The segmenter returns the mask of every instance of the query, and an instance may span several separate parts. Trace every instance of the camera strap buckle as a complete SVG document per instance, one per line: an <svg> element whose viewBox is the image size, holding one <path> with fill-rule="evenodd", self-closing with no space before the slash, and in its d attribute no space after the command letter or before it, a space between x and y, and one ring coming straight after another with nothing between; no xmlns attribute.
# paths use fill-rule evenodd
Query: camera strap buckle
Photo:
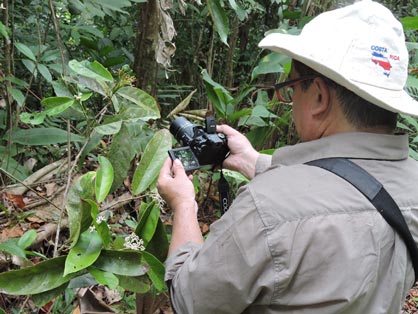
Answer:
<svg viewBox="0 0 418 314"><path fill-rule="evenodd" d="M230 204L230 188L228 183L224 176L223 172L221 167L220 175L221 174L220 178L218 182L218 190L220 198L220 206L222 216L229 208Z"/></svg>

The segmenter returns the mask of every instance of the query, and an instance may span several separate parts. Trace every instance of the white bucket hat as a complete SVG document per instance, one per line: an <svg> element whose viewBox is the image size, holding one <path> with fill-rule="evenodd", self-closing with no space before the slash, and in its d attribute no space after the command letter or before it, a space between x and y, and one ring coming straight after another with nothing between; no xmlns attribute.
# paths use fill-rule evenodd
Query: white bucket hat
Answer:
<svg viewBox="0 0 418 314"><path fill-rule="evenodd" d="M402 26L389 10L382 5L369 0L365 0L342 8L320 14L305 26L300 34L296 36L282 33L272 33L268 35L259 43L259 47L264 48L287 55L305 64L320 73L352 91L361 97L374 104L390 111L418 116L418 103L405 92L404 87L407 79L408 61L408 55Z"/></svg>

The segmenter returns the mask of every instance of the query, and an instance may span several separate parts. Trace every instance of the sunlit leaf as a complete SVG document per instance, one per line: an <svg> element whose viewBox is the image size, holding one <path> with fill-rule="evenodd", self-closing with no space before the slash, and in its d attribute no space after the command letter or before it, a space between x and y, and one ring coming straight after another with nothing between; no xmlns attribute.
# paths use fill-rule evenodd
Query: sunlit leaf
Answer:
<svg viewBox="0 0 418 314"><path fill-rule="evenodd" d="M98 160L100 166L97 171L95 183L95 189L96 199L98 203L101 203L107 196L113 183L114 175L112 164L110 162L107 158L103 156L99 156Z"/></svg>
<svg viewBox="0 0 418 314"><path fill-rule="evenodd" d="M73 246L68 255L65 262L64 276L84 269L91 265L96 261L99 256L103 246L101 239L96 231L91 232L89 231L84 231L80 236L76 244Z"/></svg>
<svg viewBox="0 0 418 314"><path fill-rule="evenodd" d="M137 108L132 108L128 118L134 119L134 118L141 119L145 121L152 119L156 119L160 118L160 111L157 104L156 100L150 95L144 91L140 89L130 86L126 86L119 89L116 94L129 101L137 105Z"/></svg>
<svg viewBox="0 0 418 314"><path fill-rule="evenodd" d="M132 186L133 194L137 195L141 193L147 189L156 179L164 162L167 158L167 151L171 148L172 144L171 136L168 130L163 129L163 130L158 131L147 145L145 149L142 157L133 177Z"/></svg>
<svg viewBox="0 0 418 314"><path fill-rule="evenodd" d="M46 111L49 116L53 116L58 114L64 111L68 108L74 104L74 99L69 97L68 97L58 96L60 97L54 97L44 98L41 102L41 104L45 106Z"/></svg>
<svg viewBox="0 0 418 314"><path fill-rule="evenodd" d="M36 231L32 229L24 233L19 239L17 243L17 245L23 249L25 249L31 245L36 239L37 235Z"/></svg>
<svg viewBox="0 0 418 314"><path fill-rule="evenodd" d="M108 286L110 289L114 289L118 286L119 282L118 278L117 276L110 272L103 271L94 267L91 267L88 269L90 273L98 283Z"/></svg>
<svg viewBox="0 0 418 314"><path fill-rule="evenodd" d="M80 62L76 60L71 60L69 63L69 67L76 73L83 76L94 79L98 80L107 81L113 81L113 78L110 72L99 63L97 61L91 62L86 61Z"/></svg>

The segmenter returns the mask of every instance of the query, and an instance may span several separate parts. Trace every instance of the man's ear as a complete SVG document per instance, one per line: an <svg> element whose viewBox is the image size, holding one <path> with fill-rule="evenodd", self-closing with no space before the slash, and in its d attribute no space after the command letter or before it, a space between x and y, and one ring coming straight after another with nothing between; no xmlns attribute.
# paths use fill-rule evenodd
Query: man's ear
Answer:
<svg viewBox="0 0 418 314"><path fill-rule="evenodd" d="M322 78L318 77L313 80L311 88L313 89L313 93L314 101L312 102L311 111L312 116L315 116L327 114L331 108L331 95L330 90L328 86Z"/></svg>

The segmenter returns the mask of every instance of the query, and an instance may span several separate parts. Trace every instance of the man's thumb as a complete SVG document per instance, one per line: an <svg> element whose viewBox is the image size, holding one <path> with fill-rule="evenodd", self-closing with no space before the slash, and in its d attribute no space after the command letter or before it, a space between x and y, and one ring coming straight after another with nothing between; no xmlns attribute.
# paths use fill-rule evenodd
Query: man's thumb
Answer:
<svg viewBox="0 0 418 314"><path fill-rule="evenodd" d="M183 166L180 160L179 159L175 159L173 162L173 165L172 170L175 176L176 175L181 174L181 173L185 173L184 167Z"/></svg>

